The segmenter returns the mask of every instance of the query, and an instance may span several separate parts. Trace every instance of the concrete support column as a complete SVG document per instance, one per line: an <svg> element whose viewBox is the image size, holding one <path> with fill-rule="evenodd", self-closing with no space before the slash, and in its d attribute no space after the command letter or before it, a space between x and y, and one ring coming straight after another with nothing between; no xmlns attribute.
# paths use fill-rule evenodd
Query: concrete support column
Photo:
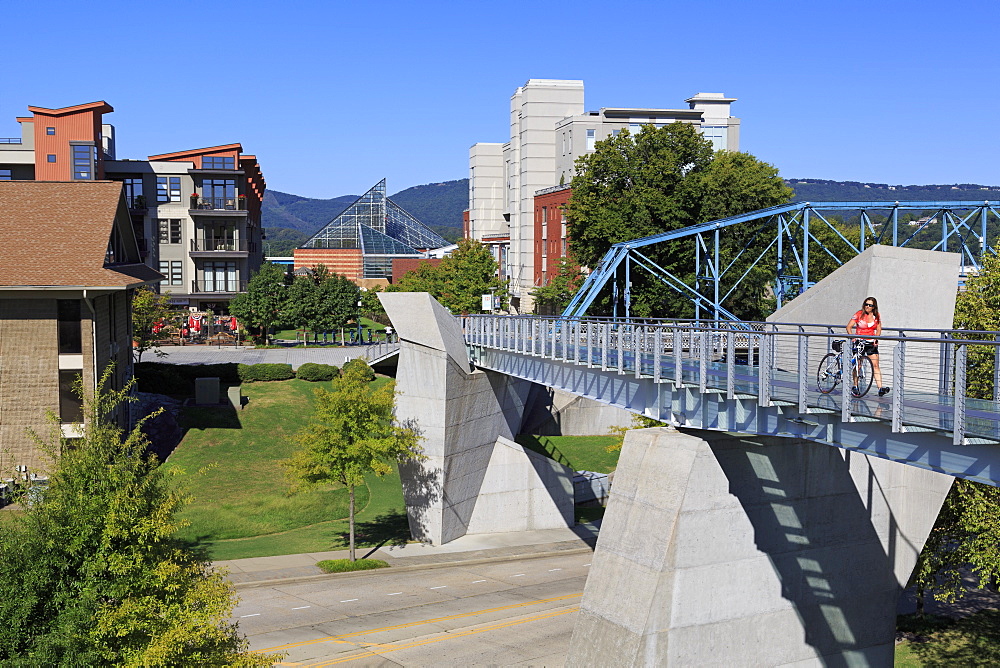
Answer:
<svg viewBox="0 0 1000 668"><path fill-rule="evenodd" d="M472 370L458 321L428 293L380 293L380 298L400 338L396 411L399 419L414 421L422 436L425 460L402 465L400 470L411 533L416 539L434 544L443 544L469 533L491 533L573 525L573 472L514 443L531 383L501 374Z"/></svg>
<svg viewBox="0 0 1000 668"><path fill-rule="evenodd" d="M703 431L662 428L631 431L627 435L584 595L567 666L723 666L892 665L897 600L953 481L949 476L794 438L764 438Z"/></svg>

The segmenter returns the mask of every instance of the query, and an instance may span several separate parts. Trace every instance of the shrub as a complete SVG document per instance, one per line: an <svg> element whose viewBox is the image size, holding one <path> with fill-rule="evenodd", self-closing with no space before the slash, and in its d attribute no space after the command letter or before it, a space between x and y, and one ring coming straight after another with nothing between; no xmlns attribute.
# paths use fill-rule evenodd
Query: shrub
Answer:
<svg viewBox="0 0 1000 668"><path fill-rule="evenodd" d="M369 365L362 358L355 358L348 361L343 365L342 372L345 375L351 373L357 374L362 379L366 381L374 380L375 374Z"/></svg>
<svg viewBox="0 0 1000 668"><path fill-rule="evenodd" d="M362 558L352 562L347 559L342 559L324 560L317 563L317 566L326 573L335 573L368 570L388 567L388 563L382 560L374 559L366 559Z"/></svg>
<svg viewBox="0 0 1000 668"><path fill-rule="evenodd" d="M317 363L308 362L301 365L296 372L296 377L302 380L314 382L323 381L329 381L336 377L339 373L339 369L337 366Z"/></svg>
<svg viewBox="0 0 1000 668"><path fill-rule="evenodd" d="M241 364L238 365L238 371L239 379L244 382L263 381L271 381L286 380L294 378L295 374L290 364L272 363L260 363L251 365Z"/></svg>

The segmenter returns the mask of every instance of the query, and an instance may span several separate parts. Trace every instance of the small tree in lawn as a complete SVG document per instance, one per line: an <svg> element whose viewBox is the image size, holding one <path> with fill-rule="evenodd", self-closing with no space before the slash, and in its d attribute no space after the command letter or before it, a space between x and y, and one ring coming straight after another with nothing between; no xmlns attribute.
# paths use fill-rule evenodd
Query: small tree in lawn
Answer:
<svg viewBox="0 0 1000 668"><path fill-rule="evenodd" d="M265 262L249 281L246 293L237 294L230 303L229 308L231 313L236 316L246 328L256 330L255 341L266 342L267 330L280 324L286 299L285 274L280 267L269 262Z"/></svg>
<svg viewBox="0 0 1000 668"><path fill-rule="evenodd" d="M148 287L144 286L137 289L134 293L132 301L132 327L133 333L135 361L140 363L143 352L157 347L156 354L163 355L155 342L157 336L152 332L155 325L169 316L171 312L168 295L159 294Z"/></svg>
<svg viewBox="0 0 1000 668"><path fill-rule="evenodd" d="M340 483L349 490L349 538L350 560L355 561L355 488L364 484L365 473L384 475L393 471L393 463L401 460L421 458L420 438L413 426L399 424L394 420L395 384L392 380L376 388L368 379L373 375L370 367L361 360L353 360L344 366L342 376L335 380L330 391L320 388L316 390L316 408L310 424L302 429L296 436L301 448L288 463L289 473L296 482L308 484Z"/></svg>

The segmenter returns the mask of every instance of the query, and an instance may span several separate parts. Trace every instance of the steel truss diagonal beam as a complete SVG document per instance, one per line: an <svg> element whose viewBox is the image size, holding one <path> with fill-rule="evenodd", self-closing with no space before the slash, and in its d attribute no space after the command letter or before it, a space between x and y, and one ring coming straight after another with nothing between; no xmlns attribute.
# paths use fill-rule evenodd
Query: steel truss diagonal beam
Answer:
<svg viewBox="0 0 1000 668"><path fill-rule="evenodd" d="M987 201L872 201L867 202L803 202L772 207L641 238L614 244L588 277L562 314L566 318L583 316L606 287L611 284L614 314L631 315L631 265L644 270L691 301L699 318L704 309L716 320L736 320L728 301L753 268L761 265L767 255L775 250L776 263L773 269L773 289L778 306L816 283L810 277L810 248L839 265L874 244L909 247L936 224L942 233L931 249L961 254L960 280L980 270L983 255L994 252L1000 229L1000 203ZM659 265L639 249L695 236L693 284L688 283ZM719 239L720 231L731 226L757 224L757 229L746 244L731 258L722 258ZM857 214L860 226L859 242L852 242L829 217L834 212ZM756 259L737 279L731 271L745 252L758 252ZM817 235L818 226L831 230L832 238L845 247L839 254ZM916 221L900 222L900 212L921 215ZM901 235L901 225L907 232Z"/></svg>

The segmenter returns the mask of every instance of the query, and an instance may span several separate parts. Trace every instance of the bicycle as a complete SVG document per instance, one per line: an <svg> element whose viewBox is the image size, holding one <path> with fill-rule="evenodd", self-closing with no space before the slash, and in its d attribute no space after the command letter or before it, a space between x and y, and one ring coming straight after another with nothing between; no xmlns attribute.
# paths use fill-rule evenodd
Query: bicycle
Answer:
<svg viewBox="0 0 1000 668"><path fill-rule="evenodd" d="M820 362L817 373L817 389L824 394L830 394L843 379L843 344L845 340L835 340L830 343L833 351L826 354ZM857 339L852 342L850 359L852 372L855 381L851 390L854 397L864 397L870 389L873 381L873 366L871 360L864 354L865 344L864 340Z"/></svg>

